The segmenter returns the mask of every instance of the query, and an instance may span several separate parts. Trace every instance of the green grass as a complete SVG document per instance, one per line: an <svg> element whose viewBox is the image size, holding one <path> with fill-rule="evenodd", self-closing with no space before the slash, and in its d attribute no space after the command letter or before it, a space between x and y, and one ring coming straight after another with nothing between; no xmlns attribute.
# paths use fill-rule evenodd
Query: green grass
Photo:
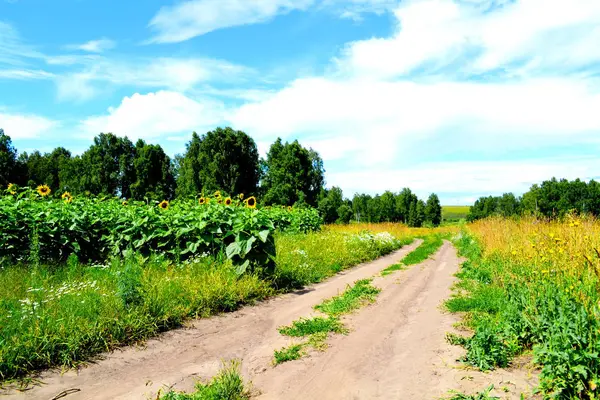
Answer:
<svg viewBox="0 0 600 400"><path fill-rule="evenodd" d="M284 362L296 360L302 357L305 344L295 344L275 351L274 356L274 364L276 365L280 364Z"/></svg>
<svg viewBox="0 0 600 400"><path fill-rule="evenodd" d="M180 392L170 391L159 398L161 400L245 400L250 399L250 392L245 386L244 382L239 372L239 362L232 362L227 365L207 384L197 383L195 392L189 394Z"/></svg>
<svg viewBox="0 0 600 400"><path fill-rule="evenodd" d="M374 302L377 295L382 290L371 285L372 279L366 279L358 281L351 287L341 294L323 302L323 303L314 307L317 310L327 314L332 317L337 317L341 315L349 313L367 304Z"/></svg>
<svg viewBox="0 0 600 400"><path fill-rule="evenodd" d="M302 352L307 346L323 352L327 347L326 340L329 333L347 334L347 330L341 322L340 317L373 302L381 290L371 285L372 279L357 280L354 285L349 287L341 294L316 305L314 309L328 315L328 317L314 317L310 319L301 318L288 326L279 328L279 332L283 335L294 337L306 337L309 339L301 343L274 352L274 365L284 362L298 359L307 353Z"/></svg>
<svg viewBox="0 0 600 400"><path fill-rule="evenodd" d="M486 400L499 399L499 397L493 396L489 394L494 388L493 384L482 392L479 392L473 395L468 395L461 393L454 392L445 400Z"/></svg>
<svg viewBox="0 0 600 400"><path fill-rule="evenodd" d="M469 212L471 206L442 206L442 221L458 221L462 219L466 219L467 215Z"/></svg>
<svg viewBox="0 0 600 400"><path fill-rule="evenodd" d="M281 327L279 329L279 333L286 336L295 337L304 337L319 333L327 333L331 332L336 333L344 333L345 330L341 322L337 318L327 317L329 318L317 317L308 319L302 318L293 322L291 326Z"/></svg>
<svg viewBox="0 0 600 400"><path fill-rule="evenodd" d="M423 238L423 242L414 250L408 254L397 264L390 266L382 271L382 276L388 275L395 271L403 269L408 266L418 264L424 261L434 254L443 244L443 235L437 234L430 235Z"/></svg>
<svg viewBox="0 0 600 400"><path fill-rule="evenodd" d="M377 258L402 246L399 240L358 239L354 236L338 232L323 231L304 235L290 234L278 234L276 238L277 255L275 273L267 276L256 273L239 276L230 262L211 257L197 258L184 263L176 263L157 256L146 258L135 256L125 259L115 259L103 265L83 265L72 257L66 264L33 267L29 265L0 265L0 381L24 376L35 371L54 366L71 367L96 355L123 345L141 342L166 330L182 326L186 320L235 310L242 306L322 280L348 267Z"/></svg>

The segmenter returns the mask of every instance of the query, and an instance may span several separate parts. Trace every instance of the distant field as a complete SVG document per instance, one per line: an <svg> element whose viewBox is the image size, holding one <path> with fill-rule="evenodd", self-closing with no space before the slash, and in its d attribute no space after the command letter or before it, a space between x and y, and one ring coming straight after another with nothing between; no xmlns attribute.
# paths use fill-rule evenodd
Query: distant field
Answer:
<svg viewBox="0 0 600 400"><path fill-rule="evenodd" d="M462 219L466 218L470 208L470 206L442 206L442 217L444 221L453 221Z"/></svg>

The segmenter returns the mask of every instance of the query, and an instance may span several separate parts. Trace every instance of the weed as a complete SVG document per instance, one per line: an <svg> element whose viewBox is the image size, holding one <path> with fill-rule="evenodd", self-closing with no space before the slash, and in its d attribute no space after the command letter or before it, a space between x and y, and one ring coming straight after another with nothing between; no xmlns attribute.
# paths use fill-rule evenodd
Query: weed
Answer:
<svg viewBox="0 0 600 400"><path fill-rule="evenodd" d="M485 400L498 399L500 398L495 396L489 395L494 388L493 384L486 389L482 392L477 393L473 395L468 395L461 393L456 392L452 392L452 396L446 399L449 400Z"/></svg>
<svg viewBox="0 0 600 400"><path fill-rule="evenodd" d="M349 313L367 304L374 302L377 295L382 290L371 285L371 279L365 279L355 282L355 284L340 295L325 301L321 304L314 307L317 310L334 317Z"/></svg>
<svg viewBox="0 0 600 400"><path fill-rule="evenodd" d="M197 383L195 392L189 394L171 391L161 396L158 400L245 400L250 399L250 392L245 386L243 379L240 375L240 365L238 361L233 361L228 365L224 365L223 369L207 384Z"/></svg>
<svg viewBox="0 0 600 400"><path fill-rule="evenodd" d="M302 344L295 344L275 351L274 356L274 364L277 365L289 361L296 360L302 357L304 353L303 351L304 345Z"/></svg>
<svg viewBox="0 0 600 400"><path fill-rule="evenodd" d="M437 251L443 245L443 235L439 234L433 234L425 237L420 245L414 250L408 254L397 264L388 267L382 271L381 275L384 276L388 275L395 271L403 269L408 266L421 263L427 259Z"/></svg>
<svg viewBox="0 0 600 400"><path fill-rule="evenodd" d="M341 322L337 318L327 317L329 318L317 317L306 319L302 318L293 322L291 326L282 327L278 329L282 335L294 337L304 337L319 333L327 332L340 333L345 333L346 331Z"/></svg>

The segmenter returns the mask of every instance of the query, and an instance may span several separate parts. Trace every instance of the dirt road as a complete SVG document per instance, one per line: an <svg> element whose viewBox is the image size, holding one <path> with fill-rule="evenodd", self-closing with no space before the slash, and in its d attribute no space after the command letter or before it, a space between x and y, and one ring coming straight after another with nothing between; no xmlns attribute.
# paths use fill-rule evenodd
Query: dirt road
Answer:
<svg viewBox="0 0 600 400"><path fill-rule="evenodd" d="M70 371L62 375L55 371L45 372L41 378L44 384L24 393L9 393L9 399L50 399L67 389L80 389L64 399L137 399L156 398L157 391L170 387L180 390L191 390L197 379L207 379L217 373L222 360L241 359L243 376L252 382L258 399L434 399L446 394L449 389L475 390L510 381L502 395L514 398L532 382L519 371L502 371L486 375L457 368L455 360L460 356L461 350L446 343L444 337L457 318L439 310L440 303L449 296L454 273L459 267L455 249L446 243L434 259L388 276L375 278L374 284L383 289L376 303L348 317L345 322L351 329L350 334L333 336L328 342L331 347L325 351L312 353L310 357L272 367L273 350L290 344L290 340L277 332L277 327L314 313L312 306L339 293L356 280L371 277L386 267L397 262L418 244L414 243L390 255L351 269L320 284L232 313L208 319L195 321L192 328L173 331L147 343L146 348L126 348L108 355L104 359L77 372Z"/></svg>

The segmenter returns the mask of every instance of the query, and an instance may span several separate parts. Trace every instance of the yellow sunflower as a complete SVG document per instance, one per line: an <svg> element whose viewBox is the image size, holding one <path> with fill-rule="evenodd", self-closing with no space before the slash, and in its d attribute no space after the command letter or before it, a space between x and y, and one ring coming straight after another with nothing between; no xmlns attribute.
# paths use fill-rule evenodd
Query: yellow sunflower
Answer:
<svg viewBox="0 0 600 400"><path fill-rule="evenodd" d="M12 184L9 184L7 189L10 194L15 195L16 193L16 185L11 183Z"/></svg>
<svg viewBox="0 0 600 400"><path fill-rule="evenodd" d="M160 204L159 202L159 207L164 210L168 209L169 207L169 202L165 200L163 200Z"/></svg>
<svg viewBox="0 0 600 400"><path fill-rule="evenodd" d="M214 197L217 198L221 198L221 193L220 191L216 191L214 194Z"/></svg>
<svg viewBox="0 0 600 400"><path fill-rule="evenodd" d="M288 211L292 211L292 207L290 206L287 207Z"/></svg>
<svg viewBox="0 0 600 400"><path fill-rule="evenodd" d="M253 196L245 200L244 202L248 208L256 208L257 203L255 197Z"/></svg>
<svg viewBox="0 0 600 400"><path fill-rule="evenodd" d="M232 199L228 197L228 199L227 197L224 201L224 203L226 206L230 206L232 203Z"/></svg>
<svg viewBox="0 0 600 400"><path fill-rule="evenodd" d="M43 197L50 195L51 191L49 187L48 186L44 184L45 185L39 185L37 188L37 192Z"/></svg>
<svg viewBox="0 0 600 400"><path fill-rule="evenodd" d="M202 205L207 204L207 202L208 202L206 198L202 197L200 198L199 199L199 204Z"/></svg>
<svg viewBox="0 0 600 400"><path fill-rule="evenodd" d="M127 206L128 205L128 201L126 200L125 199L122 203L123 206Z"/></svg>
<svg viewBox="0 0 600 400"><path fill-rule="evenodd" d="M244 200L244 194L242 193L241 192L238 196L240 200Z"/></svg>
<svg viewBox="0 0 600 400"><path fill-rule="evenodd" d="M66 203L71 203L73 198L73 196L68 192L64 192L61 196L61 197L65 202Z"/></svg>

